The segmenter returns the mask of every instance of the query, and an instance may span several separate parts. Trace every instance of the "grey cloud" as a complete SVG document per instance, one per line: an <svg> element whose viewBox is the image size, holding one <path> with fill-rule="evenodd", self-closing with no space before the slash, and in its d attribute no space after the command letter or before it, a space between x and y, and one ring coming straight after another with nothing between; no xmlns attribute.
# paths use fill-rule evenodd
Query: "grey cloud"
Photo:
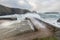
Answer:
<svg viewBox="0 0 60 40"><path fill-rule="evenodd" d="M37 11L41 12L50 11L60 11L60 0L23 0L22 1L24 1L24 4L20 4L19 1L21 1L21 0L1 0L0 3L1 4L5 5L9 7L13 7L18 8L28 9Z"/></svg>
<svg viewBox="0 0 60 40"><path fill-rule="evenodd" d="M28 3L28 2L23 0L25 4L23 5L18 4L18 2L21 0L1 0L0 3L1 4L2 4L9 7L20 8L26 9L30 9L31 7Z"/></svg>

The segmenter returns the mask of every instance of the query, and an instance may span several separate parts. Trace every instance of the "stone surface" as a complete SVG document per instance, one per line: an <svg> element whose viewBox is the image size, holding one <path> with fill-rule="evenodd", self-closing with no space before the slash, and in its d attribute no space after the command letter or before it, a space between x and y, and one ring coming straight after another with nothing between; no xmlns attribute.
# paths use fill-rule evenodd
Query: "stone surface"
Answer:
<svg viewBox="0 0 60 40"><path fill-rule="evenodd" d="M6 28L0 28L0 38L5 38L13 36L20 34L23 35L21 34L28 32L26 33L34 31L34 29L30 22L28 20L24 20L26 21L12 23L13 24L6 26L8 27L3 26ZM1 26L0 25L0 27L1 27Z"/></svg>

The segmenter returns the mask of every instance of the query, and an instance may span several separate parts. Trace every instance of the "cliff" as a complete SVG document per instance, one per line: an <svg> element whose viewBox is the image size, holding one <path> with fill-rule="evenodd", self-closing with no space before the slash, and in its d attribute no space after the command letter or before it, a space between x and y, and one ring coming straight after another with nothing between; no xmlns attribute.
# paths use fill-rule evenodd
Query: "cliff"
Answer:
<svg viewBox="0 0 60 40"><path fill-rule="evenodd" d="M0 16L5 15L17 14L24 14L31 11L28 11L30 10L24 9L15 8L11 8L1 5L0 5Z"/></svg>

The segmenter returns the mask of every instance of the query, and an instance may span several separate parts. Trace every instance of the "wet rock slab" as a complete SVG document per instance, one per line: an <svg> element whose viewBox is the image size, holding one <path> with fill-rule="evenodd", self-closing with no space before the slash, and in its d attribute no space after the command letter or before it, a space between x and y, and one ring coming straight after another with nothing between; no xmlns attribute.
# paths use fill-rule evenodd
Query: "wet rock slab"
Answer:
<svg viewBox="0 0 60 40"><path fill-rule="evenodd" d="M10 25L6 28L0 28L0 39L2 39L8 37L14 36L18 34L22 34L28 32L26 33L34 31L34 29L30 22L27 20L25 20L21 22L17 22ZM0 25L0 27L1 27L1 26ZM9 27L9 28L8 29L8 27Z"/></svg>

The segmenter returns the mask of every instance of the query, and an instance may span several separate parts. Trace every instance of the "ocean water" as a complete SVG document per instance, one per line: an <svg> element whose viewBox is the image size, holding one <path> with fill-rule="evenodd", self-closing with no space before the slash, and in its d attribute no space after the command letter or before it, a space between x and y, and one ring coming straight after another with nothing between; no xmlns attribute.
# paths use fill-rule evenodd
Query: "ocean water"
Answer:
<svg viewBox="0 0 60 40"><path fill-rule="evenodd" d="M56 21L60 18L60 14L58 13L54 13L48 14L50 13L46 14L36 14L30 13L32 14L28 13L27 14L23 15L25 14L19 15L15 15L17 18L17 20L22 20L26 18L24 17L34 17L44 21L45 22L50 24L58 28L60 28L60 22L58 22Z"/></svg>
<svg viewBox="0 0 60 40"><path fill-rule="evenodd" d="M60 13L47 13L41 14L43 13L37 14L32 13L29 13L25 14L19 14L21 15L17 14L13 15L1 16L0 17L1 18L6 17L4 18L9 17L14 17L12 18L16 17L18 21L26 19L24 18L26 17L34 17L44 21L45 22L55 26L59 28L60 28L60 22L57 22L57 21L60 17Z"/></svg>
<svg viewBox="0 0 60 40"><path fill-rule="evenodd" d="M42 20L46 22L59 28L60 28L60 22L58 22L56 21L60 18L60 14L56 14L58 13L54 14L53 13L51 14L39 14Z"/></svg>
<svg viewBox="0 0 60 40"><path fill-rule="evenodd" d="M32 14L29 13L24 16L23 13L21 17L20 15L18 16L17 16L19 20L24 19L26 17L32 17L32 16L41 20L54 26L58 28L60 28L60 22L57 22L57 21L60 17L60 13L53 13L49 14L51 13L45 14L41 14L43 13L37 14L30 13Z"/></svg>

